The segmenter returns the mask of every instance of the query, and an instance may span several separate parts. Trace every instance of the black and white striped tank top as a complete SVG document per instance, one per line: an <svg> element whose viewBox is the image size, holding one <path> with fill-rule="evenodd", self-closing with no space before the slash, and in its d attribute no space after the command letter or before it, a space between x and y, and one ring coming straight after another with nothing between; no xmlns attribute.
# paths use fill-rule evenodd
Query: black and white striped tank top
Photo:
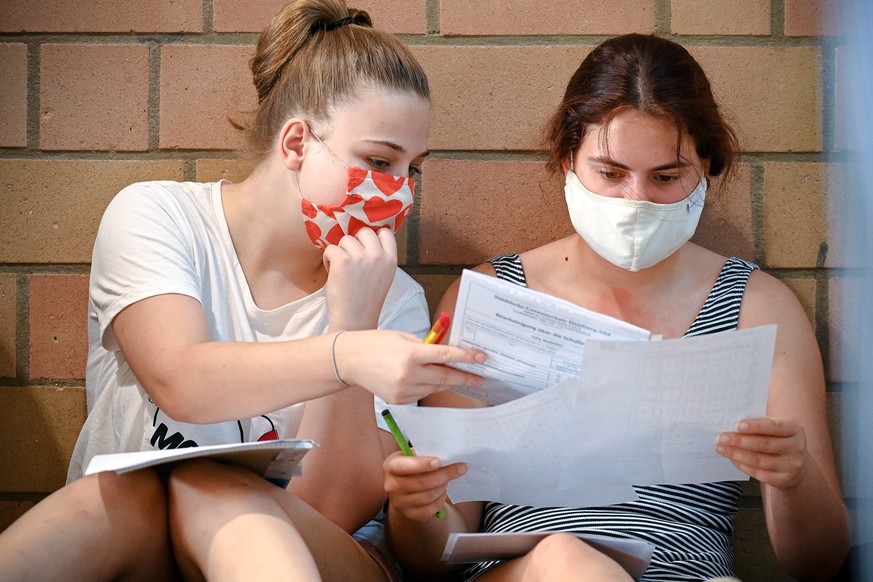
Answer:
<svg viewBox="0 0 873 582"><path fill-rule="evenodd" d="M648 582L660 581L698 581L716 577L732 575L733 554L730 543L741 488L739 482L728 481L702 484L635 486L639 501L599 507L579 508L554 508L532 507L487 502L484 507L483 532L527 532L542 531L588 533L623 538L644 539L656 546L650 565L640 580ZM701 310L685 336L693 336L736 329L742 297L750 274L758 266L738 258L730 258L726 262ZM526 281L520 258L516 253L490 259L499 277L526 287ZM466 580L472 581L499 561L487 561L471 566L464 574Z"/></svg>

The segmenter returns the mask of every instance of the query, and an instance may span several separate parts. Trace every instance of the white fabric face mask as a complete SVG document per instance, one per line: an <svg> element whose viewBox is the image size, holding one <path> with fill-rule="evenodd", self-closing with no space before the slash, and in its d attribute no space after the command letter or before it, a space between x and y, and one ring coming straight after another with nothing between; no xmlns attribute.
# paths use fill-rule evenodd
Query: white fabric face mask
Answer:
<svg viewBox="0 0 873 582"><path fill-rule="evenodd" d="M620 267L634 272L653 266L670 256L692 237L695 231L703 209L708 182L702 176L696 188L683 200L668 204L659 204L654 202L602 196L588 190L581 182L576 174L571 170L567 174L565 184L565 196L571 220L575 229L595 252L608 261Z"/></svg>

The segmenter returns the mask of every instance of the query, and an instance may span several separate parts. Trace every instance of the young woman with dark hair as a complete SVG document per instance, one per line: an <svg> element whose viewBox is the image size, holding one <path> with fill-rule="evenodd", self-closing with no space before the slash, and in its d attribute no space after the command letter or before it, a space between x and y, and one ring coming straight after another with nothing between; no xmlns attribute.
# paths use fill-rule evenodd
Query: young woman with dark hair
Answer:
<svg viewBox="0 0 873 582"><path fill-rule="evenodd" d="M738 150L736 138L720 112L704 72L683 46L654 36L634 34L609 39L590 52L569 82L564 98L546 129L550 169L565 176L564 193L575 234L527 252L500 256L477 268L480 272L512 280L673 339L776 323L778 331L766 417L741 420L736 431L723 433L713 446L739 469L760 482L768 531L778 560L789 574L801 580L828 580L838 570L848 551L849 529L826 422L824 377L817 342L801 305L784 284L745 260L723 257L690 242L712 182L731 173ZM385 461L389 540L406 567L422 579L444 575L450 568L438 561L450 531L555 531L523 558L475 564L464 573L465 580L629 580L618 565L568 533L589 533L646 540L657 546L643 580L708 580L732 575L731 537L741 491L739 482L635 487L639 501L602 507L568 508L523 507L492 502L453 504L446 497L446 483L464 472L463 463L441 466L438 458L392 455ZM458 407L485 406L457 393L443 392L424 398L423 405ZM456 282L446 293L439 308L451 312L459 290ZM440 506L448 511L444 520L431 517Z"/></svg>

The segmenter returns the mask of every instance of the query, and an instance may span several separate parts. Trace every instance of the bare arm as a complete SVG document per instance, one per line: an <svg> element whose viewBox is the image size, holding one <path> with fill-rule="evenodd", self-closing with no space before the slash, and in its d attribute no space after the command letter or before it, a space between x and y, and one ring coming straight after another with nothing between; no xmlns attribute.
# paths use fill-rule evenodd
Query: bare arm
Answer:
<svg viewBox="0 0 873 582"><path fill-rule="evenodd" d="M333 334L291 341L264 343L210 341L201 305L190 297L178 295L160 295L137 302L123 310L114 320L113 329L124 356L147 393L172 417L184 422L209 423L255 416L291 405L339 392L344 388L334 377L330 357ZM445 346L423 345L418 337L411 334L380 330L348 331L337 341L336 354L342 376L347 382L368 388L391 402L411 402L445 385L479 383L474 376L436 365L454 361L474 361L473 351Z"/></svg>
<svg viewBox="0 0 873 582"><path fill-rule="evenodd" d="M839 568L848 551L849 533L847 510L843 501L826 420L825 384L820 354L814 335L804 312L796 298L782 283L766 274L755 271L750 279L740 316L740 328L777 323L777 337L766 418L746 420L737 432L724 434L727 442L720 443L724 454L739 468L761 482L768 531L778 560L791 575L799 579L830 579Z"/></svg>

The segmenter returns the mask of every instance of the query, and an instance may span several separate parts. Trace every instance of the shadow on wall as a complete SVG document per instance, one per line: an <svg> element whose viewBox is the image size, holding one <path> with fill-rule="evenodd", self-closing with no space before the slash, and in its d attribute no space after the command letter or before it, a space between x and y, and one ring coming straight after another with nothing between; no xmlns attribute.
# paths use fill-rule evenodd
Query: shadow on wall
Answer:
<svg viewBox="0 0 873 582"><path fill-rule="evenodd" d="M86 416L85 392L83 387L33 386L29 387L0 387L0 408L3 420L0 435L3 445L0 449L0 491L27 494L49 494L65 484L66 472L75 442Z"/></svg>

